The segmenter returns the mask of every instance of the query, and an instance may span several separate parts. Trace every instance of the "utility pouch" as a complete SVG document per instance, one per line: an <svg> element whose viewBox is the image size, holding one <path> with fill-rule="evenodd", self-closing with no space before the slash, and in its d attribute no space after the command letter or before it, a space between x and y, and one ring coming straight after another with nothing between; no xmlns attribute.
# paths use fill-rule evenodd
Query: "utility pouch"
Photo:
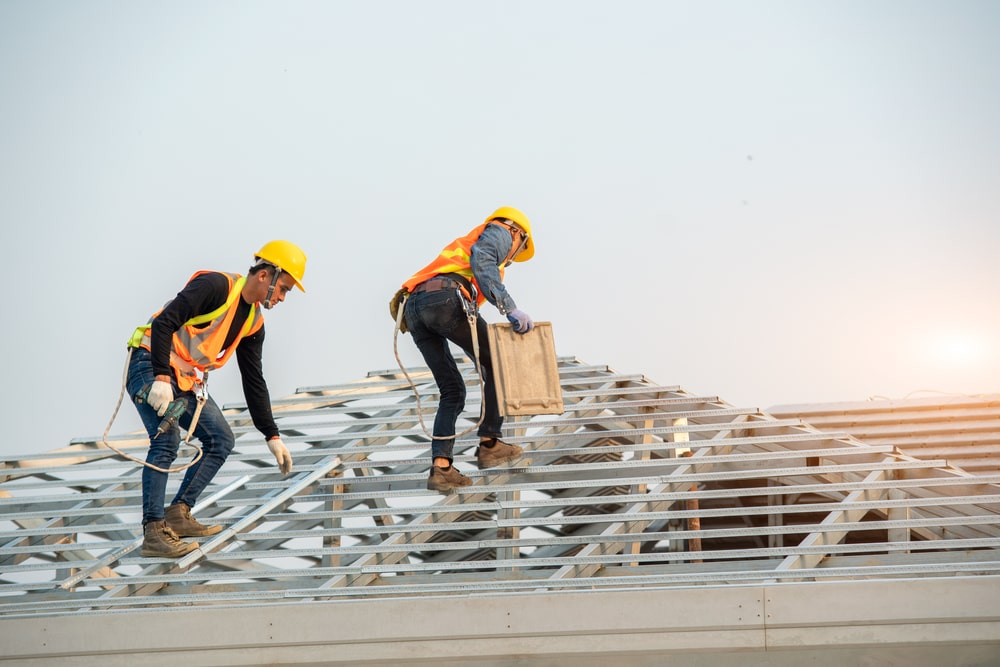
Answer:
<svg viewBox="0 0 1000 667"><path fill-rule="evenodd" d="M407 288L403 287L396 292L390 301L389 306L389 310L394 323L399 319L399 329L402 333L408 333L408 328L406 323L405 316L399 318L399 310L403 305L405 298L408 293Z"/></svg>

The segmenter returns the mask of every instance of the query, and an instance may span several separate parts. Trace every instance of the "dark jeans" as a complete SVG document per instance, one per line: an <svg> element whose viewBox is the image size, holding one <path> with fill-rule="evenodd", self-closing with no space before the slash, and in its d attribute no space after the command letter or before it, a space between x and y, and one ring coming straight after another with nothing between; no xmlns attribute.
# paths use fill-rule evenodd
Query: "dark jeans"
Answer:
<svg viewBox="0 0 1000 667"><path fill-rule="evenodd" d="M198 498L214 477L234 447L236 438L217 404L210 396L204 405L194 432L203 450L203 456L187 470L172 503L182 502L191 507L195 506ZM150 351L138 347L132 353L127 376L127 390L150 437L150 444L146 462L165 469L169 468L177 457L181 436L180 430L177 426L156 438L155 434L161 419L147 403L135 403L135 395L146 385L154 381ZM143 524L163 519L166 488L168 475L144 466L142 473ZM179 420L184 429L188 429L197 407L197 398L193 392L180 392L175 379L171 379L175 400L182 398L187 402L187 408Z"/></svg>
<svg viewBox="0 0 1000 667"><path fill-rule="evenodd" d="M438 436L455 436L456 423L465 405L466 389L464 380L449 347L449 341L459 346L470 358L474 358L470 327L459 295L454 288L430 292L420 292L409 295L405 307L406 323L413 338L435 380L440 392L440 401L434 424L433 435ZM500 437L503 420L499 413L486 324L481 316L477 316L476 326L479 349L479 358L483 381L483 405L485 414L478 431L479 437ZM453 459L454 438L433 440L431 456Z"/></svg>

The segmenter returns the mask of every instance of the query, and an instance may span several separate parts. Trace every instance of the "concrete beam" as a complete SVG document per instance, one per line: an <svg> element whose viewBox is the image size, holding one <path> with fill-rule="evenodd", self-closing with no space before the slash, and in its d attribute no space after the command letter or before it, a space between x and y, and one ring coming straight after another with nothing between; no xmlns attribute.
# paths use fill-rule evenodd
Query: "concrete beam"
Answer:
<svg viewBox="0 0 1000 667"><path fill-rule="evenodd" d="M428 597L420 599L345 600L262 606L181 608L0 619L1 666L101 666L197 664L204 667L248 665L419 665L462 664L491 665L621 665L626 667L669 664L673 667L815 666L905 664L916 667L1000 664L1000 577L983 577L676 589Z"/></svg>

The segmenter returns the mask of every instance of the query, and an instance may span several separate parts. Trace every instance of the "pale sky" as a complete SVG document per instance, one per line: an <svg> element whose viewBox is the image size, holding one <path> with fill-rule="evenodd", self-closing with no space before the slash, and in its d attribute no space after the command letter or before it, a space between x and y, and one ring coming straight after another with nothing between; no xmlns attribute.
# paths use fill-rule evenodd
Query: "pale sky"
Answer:
<svg viewBox="0 0 1000 667"><path fill-rule="evenodd" d="M549 1L137 2L0 0L0 218L6 231L5 383L3 456L42 452L103 433L120 392L127 337L200 269L245 272L259 247L275 237L297 242L308 254L305 288L266 315L265 373L274 399L292 394L297 387L347 382L395 365L387 301L402 281L501 204L523 209L534 227L537 256L508 270L506 285L521 309L552 325L558 353L747 407L907 396L913 392L1000 393L1000 76L1000 4L992 1ZM208 388L221 405L243 401L236 362L212 374ZM112 434L139 429L134 407L125 404ZM408 335L399 342L407 365L422 363Z"/></svg>

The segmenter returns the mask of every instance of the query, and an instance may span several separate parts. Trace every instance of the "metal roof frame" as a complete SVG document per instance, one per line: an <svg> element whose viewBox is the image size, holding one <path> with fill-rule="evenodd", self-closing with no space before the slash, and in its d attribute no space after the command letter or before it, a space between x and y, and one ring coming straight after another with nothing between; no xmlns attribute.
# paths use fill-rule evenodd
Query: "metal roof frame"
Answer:
<svg viewBox="0 0 1000 667"><path fill-rule="evenodd" d="M0 478L0 622L170 610L212 609L461 597L471 594L504 596L730 588L978 578L991 582L1000 575L1000 474L974 474L936 458L915 458L888 444L868 444L843 431L823 432L796 417L731 406L716 396L701 396L567 357L557 359L565 411L561 416L513 417L505 421L505 440L523 445L526 457L509 468L473 471L475 438L456 442L456 462L476 483L447 496L424 490L430 451L410 386L396 370L373 371L357 382L303 388L273 403L282 438L295 455L295 471L282 479L241 403L223 409L238 436L236 449L194 512L202 521L224 525L222 533L202 540L200 548L177 560L140 557L140 468L101 445L99 438L79 438L60 450L4 460ZM427 421L436 408L436 387L427 368L410 369ZM467 359L461 365L470 392L462 423L475 424L479 410L478 381ZM115 446L141 453L147 442L143 433L114 437Z"/></svg>
<svg viewBox="0 0 1000 667"><path fill-rule="evenodd" d="M919 460L888 446L871 446L843 433L823 433L800 421L733 407L713 396L700 396L566 357L558 360L566 410L562 417L508 418L507 438L526 447L526 457L513 468L469 472L476 484L446 497L424 491L429 443L420 427L411 390L395 371L376 371L357 383L304 388L274 404L284 440L295 452L296 470L288 480L277 474L249 426L244 405L225 407L239 437L236 452L194 512L205 521L223 523L225 530L179 560L139 558L139 466L124 462L94 439L78 439L62 451L6 461L0 496L0 615L63 614L114 608L277 600L451 593L472 585L498 591L738 582L807 581L834 577L949 576L964 569L990 573L1000 569L1000 475L974 477L939 460ZM436 388L425 367L412 373L428 416L435 408ZM474 368L465 361L471 399L464 420L475 423L478 411ZM458 465L470 463L473 439L458 441ZM118 447L143 447L141 433L117 439ZM927 553L952 555L935 564L918 557ZM628 574L608 571L629 563ZM728 568L697 567L725 561Z"/></svg>

